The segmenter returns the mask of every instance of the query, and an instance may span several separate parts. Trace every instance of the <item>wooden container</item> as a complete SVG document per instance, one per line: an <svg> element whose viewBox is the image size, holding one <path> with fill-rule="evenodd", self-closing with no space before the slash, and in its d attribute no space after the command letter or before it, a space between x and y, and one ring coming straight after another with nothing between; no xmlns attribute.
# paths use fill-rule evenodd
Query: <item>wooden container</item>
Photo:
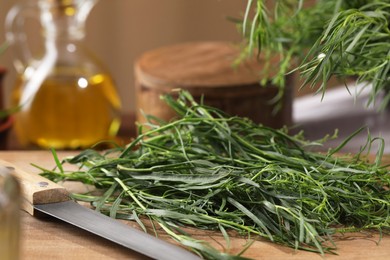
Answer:
<svg viewBox="0 0 390 260"><path fill-rule="evenodd" d="M260 85L260 75L262 71L262 64L256 60L240 63L238 67L233 65L241 51L231 43L221 42L197 42L174 45L160 48L146 52L136 61L135 70L137 109L136 120L141 123L146 122L142 112L170 121L176 114L160 98L161 94L172 93L172 89L184 89L189 91L195 99L199 99L203 95L205 104L219 108L232 116L236 115L249 118L258 123L277 128L290 124L292 116L292 87L287 86L282 102L282 108L277 114L273 113L275 105L270 103L278 91L277 87L269 85L265 87Z"/></svg>

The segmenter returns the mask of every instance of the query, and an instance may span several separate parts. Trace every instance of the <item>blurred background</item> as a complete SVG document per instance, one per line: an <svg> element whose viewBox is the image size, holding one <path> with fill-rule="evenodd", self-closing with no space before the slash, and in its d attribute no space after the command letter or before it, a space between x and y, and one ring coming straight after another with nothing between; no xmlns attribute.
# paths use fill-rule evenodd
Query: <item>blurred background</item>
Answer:
<svg viewBox="0 0 390 260"><path fill-rule="evenodd" d="M97 55L104 63L113 77L122 103L122 114L134 114L136 107L134 65L138 57L145 52L161 47L179 43L205 41L226 41L238 44L242 39L239 29L229 18L242 18L247 4L246 0L195 0L189 1L179 0L100 0L94 8L87 19L85 45ZM327 134L332 134L335 128L341 128L340 138L347 136L352 132L363 125L371 126L371 134L376 135L382 135L381 131L375 131L378 125L382 129L389 129L389 124L386 115L376 113L375 107L366 111L364 104L367 97L363 95L359 100L354 99L339 81L330 83L341 87L341 91L327 93L323 101L320 94L315 97L306 94L314 92L308 88L298 91L300 83L296 81L293 91L293 97L310 96L299 99L294 99L293 112L293 121L297 128L305 130L308 139L315 139L320 138ZM10 94L16 79L16 74L12 62L15 56L10 48L0 56L0 65L8 70L4 83L4 92L3 101L7 107L10 103ZM16 1L6 0L0 0L0 42L4 42L4 20L7 13ZM30 30L30 37L37 40L41 37L40 32L36 30ZM363 144L367 135L363 134L361 142L350 148L355 151ZM345 127L346 118L350 119ZM123 124L134 124L130 121ZM334 145L341 139L336 139ZM338 107L342 103L342 108Z"/></svg>
<svg viewBox="0 0 390 260"><path fill-rule="evenodd" d="M241 40L241 36L234 23L228 20L229 17L239 18L243 14L247 1L239 0L198 0L194 1L172 0L100 0L94 8L88 18L87 23L85 44L101 59L111 73L116 83L121 98L124 113L135 111L135 98L133 66L135 61L143 52L159 47L176 43L207 40L219 40L237 42ZM5 66L8 70L4 85L5 91L5 104L9 104L8 96L15 80L15 72L12 64L13 54L11 49L0 56L0 65ZM15 2L10 0L0 0L0 20L0 42L4 41L4 19L8 11Z"/></svg>

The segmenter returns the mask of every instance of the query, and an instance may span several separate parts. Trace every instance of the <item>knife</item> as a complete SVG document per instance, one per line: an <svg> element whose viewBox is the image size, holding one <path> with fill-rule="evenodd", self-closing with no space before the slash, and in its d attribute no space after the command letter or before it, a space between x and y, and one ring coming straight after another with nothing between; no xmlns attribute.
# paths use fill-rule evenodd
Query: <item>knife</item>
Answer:
<svg viewBox="0 0 390 260"><path fill-rule="evenodd" d="M35 216L39 213L43 213L54 217L109 240L137 252L154 259L168 260L183 259L190 260L201 259L200 257L178 246L172 244L129 226L119 221L87 208L77 203L70 199L69 192L63 187L39 175L28 173L8 162L0 160L0 171L7 171L12 173L18 180L21 186L23 198L21 208L33 216Z"/></svg>

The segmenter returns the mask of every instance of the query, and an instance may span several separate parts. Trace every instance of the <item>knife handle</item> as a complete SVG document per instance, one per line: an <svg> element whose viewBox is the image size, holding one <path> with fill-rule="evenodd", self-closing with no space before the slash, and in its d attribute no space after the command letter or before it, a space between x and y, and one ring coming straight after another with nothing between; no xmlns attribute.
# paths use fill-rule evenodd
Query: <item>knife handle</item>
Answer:
<svg viewBox="0 0 390 260"><path fill-rule="evenodd" d="M22 199L23 197L21 208L25 211L34 216L35 214L34 205L68 201L70 198L68 191L63 187L39 175L35 174L31 174L6 161L0 160L0 165L7 167L18 180L20 184L22 192Z"/></svg>

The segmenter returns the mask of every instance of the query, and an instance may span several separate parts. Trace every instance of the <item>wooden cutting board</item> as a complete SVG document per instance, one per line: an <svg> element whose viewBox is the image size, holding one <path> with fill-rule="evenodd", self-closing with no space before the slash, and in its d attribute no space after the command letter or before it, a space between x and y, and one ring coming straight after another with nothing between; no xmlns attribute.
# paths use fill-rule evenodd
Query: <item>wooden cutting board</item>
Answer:
<svg viewBox="0 0 390 260"><path fill-rule="evenodd" d="M32 260L59 259L92 259L96 260L101 259L146 259L143 256L70 225L51 218L37 219L32 217L26 213L22 213L21 259ZM296 251L290 248L279 246L264 240L255 241L249 249L245 252L244 256L255 259L270 259L274 260L283 259L316 259L320 260L327 259L347 259L366 260L370 259L381 260L390 259L390 236L385 235L378 245L379 235L376 233L366 232L368 233L355 233L342 235L335 239L339 255L327 255L323 257L315 253L300 251ZM39 171L30 164L33 163L50 168L54 166L54 162L50 151L0 151L0 158L15 164L23 169L37 174ZM203 239L209 242L224 251L223 245L226 244L223 237L213 232L208 232L193 230L195 237ZM231 243L230 252L239 252L248 241L247 239L240 237L233 237ZM58 157L63 158L74 153L70 152L60 152ZM125 222L130 225L135 226L137 224L131 222ZM163 239L169 239L165 236L162 236Z"/></svg>

